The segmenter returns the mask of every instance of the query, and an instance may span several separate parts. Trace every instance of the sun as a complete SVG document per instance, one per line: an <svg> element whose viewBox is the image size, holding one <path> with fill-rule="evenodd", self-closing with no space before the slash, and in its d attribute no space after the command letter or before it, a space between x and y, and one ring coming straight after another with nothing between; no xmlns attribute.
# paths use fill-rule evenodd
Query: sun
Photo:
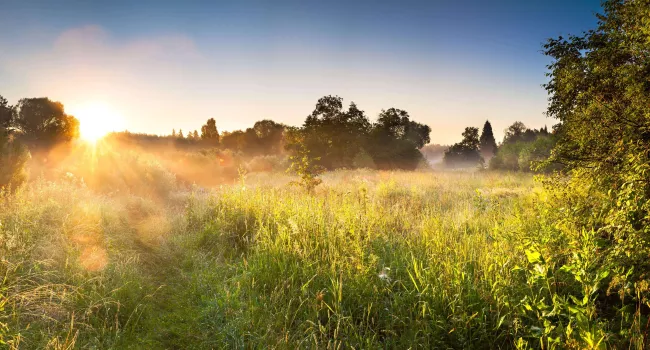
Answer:
<svg viewBox="0 0 650 350"><path fill-rule="evenodd" d="M120 129L122 120L118 114L115 111L105 104L99 103L90 103L80 107L74 111L73 115L79 120L79 127L80 137L86 141L94 143L111 132Z"/></svg>

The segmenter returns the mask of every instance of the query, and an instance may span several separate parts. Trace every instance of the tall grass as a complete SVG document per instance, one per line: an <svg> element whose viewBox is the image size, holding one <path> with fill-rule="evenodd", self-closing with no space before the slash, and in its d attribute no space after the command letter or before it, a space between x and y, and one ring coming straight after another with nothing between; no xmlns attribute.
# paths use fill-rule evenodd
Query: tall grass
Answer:
<svg viewBox="0 0 650 350"><path fill-rule="evenodd" d="M524 174L447 172L384 172L358 170L327 173L314 195L290 184L291 177L275 174L259 174L210 190L199 188L177 189L167 196L139 197L132 194L100 194L74 181L49 182L42 179L0 200L0 345L19 348L299 348L511 348L568 346L581 347L561 325L563 334L557 342L545 323L554 316L542 317L544 303L561 296L558 285L572 285L572 281L548 280L534 274L536 270L550 267L539 263L546 249L561 247L562 240L544 232L545 224L538 207L546 196L530 176Z"/></svg>

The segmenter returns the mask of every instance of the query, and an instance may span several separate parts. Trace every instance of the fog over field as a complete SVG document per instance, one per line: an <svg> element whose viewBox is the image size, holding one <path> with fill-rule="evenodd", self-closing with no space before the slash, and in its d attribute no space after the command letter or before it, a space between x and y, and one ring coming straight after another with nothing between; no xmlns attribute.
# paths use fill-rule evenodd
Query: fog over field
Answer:
<svg viewBox="0 0 650 350"><path fill-rule="evenodd" d="M3 4L0 16L0 59L0 270L0 348L5 349L443 349L646 349L650 340L650 0L563 1L444 1L302 2L130 3L27 0Z"/></svg>

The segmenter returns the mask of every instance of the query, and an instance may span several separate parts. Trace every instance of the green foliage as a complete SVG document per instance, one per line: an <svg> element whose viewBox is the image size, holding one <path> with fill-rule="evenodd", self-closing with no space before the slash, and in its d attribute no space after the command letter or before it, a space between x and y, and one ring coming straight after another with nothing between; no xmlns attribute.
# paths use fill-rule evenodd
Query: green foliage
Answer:
<svg viewBox="0 0 650 350"><path fill-rule="evenodd" d="M0 95L0 130L8 130L11 126L13 121L14 113L14 107L9 104L7 99Z"/></svg>
<svg viewBox="0 0 650 350"><path fill-rule="evenodd" d="M578 36L550 39L545 46L545 53L554 60L549 66L549 83L545 86L551 97L548 114L561 122L555 127L557 142L546 164L560 163L566 166L568 178L560 176L548 180L547 189L552 198L545 209L544 215L553 225L546 226L550 235L565 241L557 246L556 259L562 265L559 271L572 275L580 287L568 293L571 307L581 307L570 320L577 330L576 343L583 347L610 344L616 348L647 348L650 301L650 278L647 273L650 268L648 264L650 232L650 171L650 136L649 101L650 62L647 58L650 28L650 3L646 0L613 0L602 3L605 13L599 16L598 28Z"/></svg>
<svg viewBox="0 0 650 350"><path fill-rule="evenodd" d="M493 157L497 150L497 147L492 128L490 121L486 121L483 127L480 138L480 143L479 147L481 155L485 160L489 160Z"/></svg>
<svg viewBox="0 0 650 350"><path fill-rule="evenodd" d="M649 145L650 131L649 107L647 102L650 97L649 79L650 65L647 59L648 41L648 0L622 1L604 1L605 14L601 16L598 28L582 35L565 38L550 39L544 47L546 55L554 61L548 66L550 82L545 86L551 97L548 114L560 121L558 143L551 160L561 162L572 168L588 168L598 167L601 173L615 176L617 165L625 159L627 154L638 145Z"/></svg>
<svg viewBox="0 0 650 350"><path fill-rule="evenodd" d="M549 134L546 128L536 129L528 129L522 122L516 122L505 130L504 142L499 148L497 154L490 160L489 165L490 169L497 170L520 171L529 172L533 171L542 172L549 172L561 169L559 164L548 162L551 152L556 143L557 136L553 134Z"/></svg>
<svg viewBox="0 0 650 350"><path fill-rule="evenodd" d="M219 133L216 126L216 122L214 118L210 118L201 128L201 139L210 142L214 144L219 144Z"/></svg>
<svg viewBox="0 0 650 350"><path fill-rule="evenodd" d="M398 169L413 170L417 168L423 158L422 153L418 150L430 142L430 127L411 120L408 112L400 109L391 108L381 112L377 121L373 126L370 136L370 142L368 148L378 169Z"/></svg>
<svg viewBox="0 0 650 350"><path fill-rule="evenodd" d="M478 128L472 127L467 127L463 133L463 140L459 143L452 145L444 154L444 162L446 166L450 168L463 167L475 167L480 164L482 164L483 159L479 150L480 143L478 131Z"/></svg>
<svg viewBox="0 0 650 350"><path fill-rule="evenodd" d="M356 155L353 160L353 167L355 168L376 169L376 165L372 157L365 149L361 149Z"/></svg>
<svg viewBox="0 0 650 350"><path fill-rule="evenodd" d="M48 98L25 98L18 101L18 103L15 107L14 117L12 121L12 127L18 131L22 139L31 146L42 148L50 148L58 143L69 141L79 136L79 121L75 118L65 113L63 104L49 100Z"/></svg>
<svg viewBox="0 0 650 350"><path fill-rule="evenodd" d="M317 163L326 168L331 169L343 167L352 169L354 156L359 152L366 142L371 125L364 113L352 102L347 111L343 111L343 99L337 96L326 96L319 99L313 112L306 118L302 131L304 135L304 144L312 153L314 158L318 158Z"/></svg>
<svg viewBox="0 0 650 350"><path fill-rule="evenodd" d="M327 169L348 168L371 165L381 169L415 169L422 157L418 149L422 147L429 142L430 127L410 120L409 114L405 111L393 108L382 110L376 123L372 124L361 110L352 102L347 111L343 110L343 99L337 96L325 96L318 101L314 110L306 119L303 127L300 131L304 145L310 152L317 163ZM285 146L288 151L295 153L302 146L291 143L296 140L288 138ZM367 161L357 164L358 156L363 156L367 152L372 159L372 163Z"/></svg>
<svg viewBox="0 0 650 350"><path fill-rule="evenodd" d="M284 137L285 125L269 120L263 120L255 123L253 127L245 130L238 130L231 132L224 132L221 136L221 144L222 148L229 149L237 152L241 152L249 156L274 155L279 155L283 153L284 149Z"/></svg>
<svg viewBox="0 0 650 350"><path fill-rule="evenodd" d="M29 151L9 134L8 132L1 128L0 129L0 192L11 189L15 189L24 183L27 178L26 162L31 158Z"/></svg>
<svg viewBox="0 0 650 350"><path fill-rule="evenodd" d="M295 129L289 129L289 138L293 147L293 154L289 157L290 165L289 169L287 171L298 175L301 180L292 182L302 187L309 193L313 193L315 189L323 181L318 176L324 171L323 167L316 163L320 158L312 158L310 154L311 152L305 144L305 137L302 131Z"/></svg>

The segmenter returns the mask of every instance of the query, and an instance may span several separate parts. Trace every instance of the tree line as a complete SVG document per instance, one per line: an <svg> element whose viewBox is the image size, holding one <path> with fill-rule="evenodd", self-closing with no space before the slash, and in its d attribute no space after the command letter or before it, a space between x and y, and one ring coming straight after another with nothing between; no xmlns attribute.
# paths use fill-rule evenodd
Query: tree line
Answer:
<svg viewBox="0 0 650 350"><path fill-rule="evenodd" d="M525 171L547 171L559 169L557 165L553 166L546 164L542 167L542 162L548 159L557 139L554 133L548 131L547 127L536 129L529 129L522 122L518 121L509 126L504 132L503 141L497 145L490 122L486 121L479 137L479 129L475 127L467 127L462 134L463 140L451 146L444 152L443 162L448 168L485 167L496 170Z"/></svg>
<svg viewBox="0 0 650 350"><path fill-rule="evenodd" d="M315 108L306 118L302 126L292 127L267 119L258 121L250 128L228 132L218 132L215 119L209 118L201 128L200 135L197 129L185 136L179 128L179 133L174 129L170 135L164 136L124 133L120 135L151 143L172 141L177 147L216 147L230 150L249 156L265 155L300 154L308 152L311 160L326 169L348 168L415 169L424 159L418 149L429 142L430 127L411 120L410 115L404 110L393 108L382 110L376 122L371 122L364 112L353 101L345 110L342 98L337 96L324 96L317 101Z"/></svg>
<svg viewBox="0 0 650 350"><path fill-rule="evenodd" d="M267 119L258 121L250 128L228 132L219 132L216 119L210 118L199 128L185 134L182 129L174 129L170 135L158 135L124 132L113 133L107 138L129 143L136 143L145 148L171 144L175 147L191 150L213 148L230 151L248 158L259 156L289 156L295 159L304 158L320 168L329 170L341 168L405 169L412 170L427 164L423 153L444 159L444 164L451 168L483 165L495 169L518 170L529 171L531 162L543 160L549 156L556 139L544 128L539 130L529 129L519 121L507 129L502 144L496 144L490 122L486 121L480 136L478 128L469 127L463 132L461 141L449 147L428 145L430 141L430 127L412 120L408 112L397 108L382 109L375 121L371 121L365 113L352 101L345 109L343 97L328 95L318 100L313 111L306 117L302 127L292 127ZM63 104L46 98L23 98L14 107L4 98L0 96L0 148L3 169L22 169L31 155L69 142L79 137L79 121L65 112ZM23 172L17 170L10 176L4 171L0 186L19 183Z"/></svg>

